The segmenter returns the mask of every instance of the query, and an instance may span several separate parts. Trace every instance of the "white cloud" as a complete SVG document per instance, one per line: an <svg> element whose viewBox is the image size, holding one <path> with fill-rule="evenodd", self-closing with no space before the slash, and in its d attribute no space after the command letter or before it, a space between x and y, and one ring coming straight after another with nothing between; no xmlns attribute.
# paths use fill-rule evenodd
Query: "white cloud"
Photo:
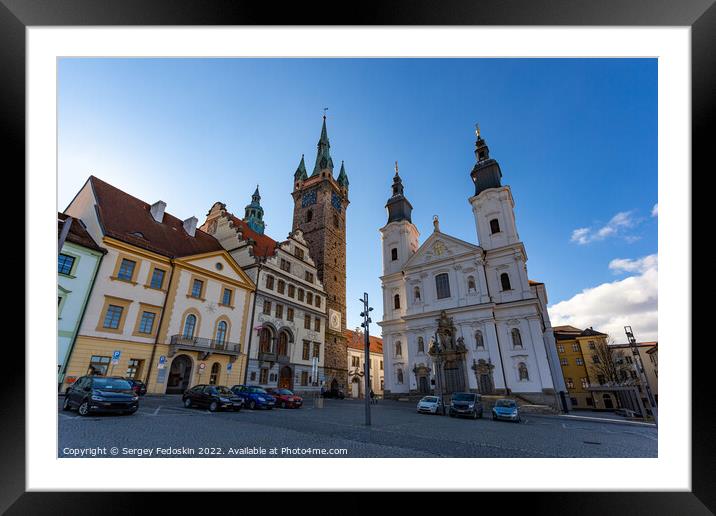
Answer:
<svg viewBox="0 0 716 516"><path fill-rule="evenodd" d="M658 203L655 203L651 211L651 216L654 217L658 217Z"/></svg>
<svg viewBox="0 0 716 516"><path fill-rule="evenodd" d="M596 330L612 335L617 342L625 342L624 326L631 325L639 341L658 340L658 264L657 255L650 255L637 260L621 259L613 260L609 266L611 270L638 273L626 278L587 289L567 300L559 302L549 307L550 318L553 326L570 325L580 328L592 327Z"/></svg>
<svg viewBox="0 0 716 516"><path fill-rule="evenodd" d="M638 222L634 219L632 211L620 212L613 216L607 224L600 228L580 228L573 230L571 237L571 241L583 245L596 241L603 240L608 237L614 236L618 234L623 230L634 226Z"/></svg>

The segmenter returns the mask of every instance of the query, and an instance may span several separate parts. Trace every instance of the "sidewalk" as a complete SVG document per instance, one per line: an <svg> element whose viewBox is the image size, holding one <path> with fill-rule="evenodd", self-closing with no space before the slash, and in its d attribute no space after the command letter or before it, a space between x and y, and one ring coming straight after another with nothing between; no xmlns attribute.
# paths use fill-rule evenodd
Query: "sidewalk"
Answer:
<svg viewBox="0 0 716 516"><path fill-rule="evenodd" d="M559 418L567 420L599 422L601 423L631 425L652 428L656 428L655 424L651 422L646 422L638 420L627 419L610 413L604 413L584 411L583 413L577 412L572 412L568 414L549 415L545 414L529 414L530 417L542 417Z"/></svg>

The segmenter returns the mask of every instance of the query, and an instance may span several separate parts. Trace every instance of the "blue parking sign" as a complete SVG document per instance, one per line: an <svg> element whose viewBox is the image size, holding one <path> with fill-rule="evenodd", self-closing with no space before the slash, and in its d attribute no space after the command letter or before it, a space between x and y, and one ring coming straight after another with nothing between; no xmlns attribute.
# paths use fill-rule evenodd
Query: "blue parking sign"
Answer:
<svg viewBox="0 0 716 516"><path fill-rule="evenodd" d="M121 355L121 351L119 350L115 350L113 353L112 360L112 364L115 365L118 363Z"/></svg>
<svg viewBox="0 0 716 516"><path fill-rule="evenodd" d="M227 370L230 371L232 370L233 364L231 363L230 362L227 366Z"/></svg>

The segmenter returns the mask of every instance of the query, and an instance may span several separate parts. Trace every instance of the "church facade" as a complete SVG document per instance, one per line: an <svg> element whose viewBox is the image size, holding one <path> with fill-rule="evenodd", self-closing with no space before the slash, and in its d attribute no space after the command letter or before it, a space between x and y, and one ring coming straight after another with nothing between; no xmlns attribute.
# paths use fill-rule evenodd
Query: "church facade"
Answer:
<svg viewBox="0 0 716 516"><path fill-rule="evenodd" d="M418 228L411 221L412 207L404 193L404 187L396 165L391 197L387 201L388 222L381 230L383 261L382 283L384 314L381 322L385 365L385 396L396 398L429 393L446 395L453 392L470 391L483 394L516 395L528 401L560 407L560 391L566 391L557 356L554 338L547 310L547 295L545 285L528 279L526 250L518 235L514 212L514 201L510 187L501 183L502 174L499 164L489 156L488 146L478 130L475 153L477 161L470 175L476 189L468 201L472 209L479 245L461 240L443 232L436 217L429 237L420 245Z"/></svg>

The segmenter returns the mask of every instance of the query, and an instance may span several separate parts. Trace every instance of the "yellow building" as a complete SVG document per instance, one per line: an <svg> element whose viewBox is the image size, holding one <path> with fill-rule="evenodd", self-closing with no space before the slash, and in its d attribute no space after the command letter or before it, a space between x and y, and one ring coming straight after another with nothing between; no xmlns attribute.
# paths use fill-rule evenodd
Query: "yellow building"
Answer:
<svg viewBox="0 0 716 516"><path fill-rule="evenodd" d="M92 175L67 208L66 213L83 221L88 231L108 252L99 270L81 323L67 370L65 386L85 374L130 377L145 381L149 393L179 393L196 384L207 383L229 386L243 382L246 347L250 329L249 312L256 286L215 238L196 228L197 219L192 217L183 221L165 212L166 205L162 200L150 205L96 178Z"/></svg>

